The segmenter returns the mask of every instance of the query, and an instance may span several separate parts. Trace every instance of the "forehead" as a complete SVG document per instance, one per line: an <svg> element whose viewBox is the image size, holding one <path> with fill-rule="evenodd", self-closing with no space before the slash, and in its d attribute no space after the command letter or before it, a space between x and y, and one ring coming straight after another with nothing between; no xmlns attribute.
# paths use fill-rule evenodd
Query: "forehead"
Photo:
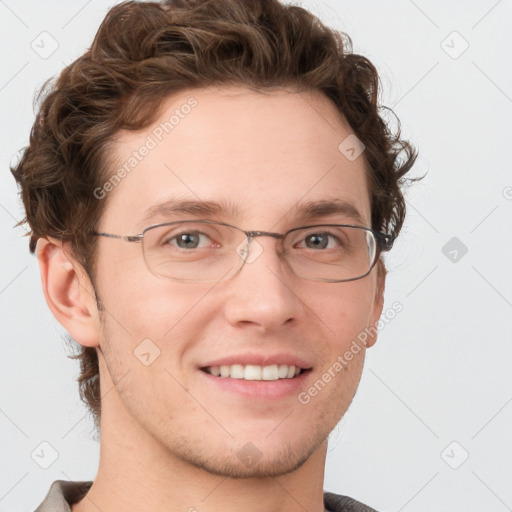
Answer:
<svg viewBox="0 0 512 512"><path fill-rule="evenodd" d="M235 206L221 210L222 218L245 223L241 227L261 229L299 213L298 207L320 201L350 204L360 213L361 221L368 224L370 220L369 199L363 156L350 161L338 148L353 132L328 98L318 92L292 92L283 90L261 93L239 87L219 87L184 91L167 98L155 121L148 127L138 132L122 131L110 147L108 156L111 179L105 197L107 204L101 223L104 229L134 230L141 229L153 220L157 222L165 221L165 211L170 214L175 201L195 203L207 202ZM165 203L172 208L158 208ZM207 212L198 208L198 214Z"/></svg>

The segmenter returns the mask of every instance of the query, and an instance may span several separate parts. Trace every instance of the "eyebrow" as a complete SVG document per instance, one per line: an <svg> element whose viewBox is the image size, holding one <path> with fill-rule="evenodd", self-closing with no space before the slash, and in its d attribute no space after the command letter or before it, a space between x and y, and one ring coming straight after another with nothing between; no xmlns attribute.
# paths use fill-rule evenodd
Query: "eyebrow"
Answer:
<svg viewBox="0 0 512 512"><path fill-rule="evenodd" d="M240 215L241 210L239 205L231 202L223 201L218 202L214 201L186 200L170 199L166 201L152 206L147 211L141 220L141 224L149 221L153 218L158 216L169 217L174 215L185 214L196 216L228 216L235 217Z"/></svg>
<svg viewBox="0 0 512 512"><path fill-rule="evenodd" d="M156 217L161 216L165 218L183 214L195 216L213 217L215 216L236 218L240 216L242 210L239 204L224 200L220 201L209 201L168 199L164 202L151 206L146 212L144 216L141 220L141 225ZM337 214L349 217L364 225L365 221L355 205L348 201L335 198L334 199L311 201L297 203L290 211L295 213L295 214L301 222L314 220L315 218Z"/></svg>
<svg viewBox="0 0 512 512"><path fill-rule="evenodd" d="M345 200L339 199L331 199L325 200L312 201L304 203L297 203L296 212L301 219L307 221L320 217L336 214L340 214L354 219L361 224L365 223L363 217L354 204Z"/></svg>

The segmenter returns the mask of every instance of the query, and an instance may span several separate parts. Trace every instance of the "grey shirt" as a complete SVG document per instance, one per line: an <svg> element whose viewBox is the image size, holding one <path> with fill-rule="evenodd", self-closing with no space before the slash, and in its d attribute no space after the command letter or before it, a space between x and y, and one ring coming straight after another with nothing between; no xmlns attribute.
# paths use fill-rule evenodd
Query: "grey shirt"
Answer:
<svg viewBox="0 0 512 512"><path fill-rule="evenodd" d="M72 481L57 480L53 482L47 495L44 500L34 512L71 512L71 505L80 501L87 493L93 482L89 481L76 482ZM326 512L377 512L376 510L364 504L349 497L326 492L324 494L324 505Z"/></svg>

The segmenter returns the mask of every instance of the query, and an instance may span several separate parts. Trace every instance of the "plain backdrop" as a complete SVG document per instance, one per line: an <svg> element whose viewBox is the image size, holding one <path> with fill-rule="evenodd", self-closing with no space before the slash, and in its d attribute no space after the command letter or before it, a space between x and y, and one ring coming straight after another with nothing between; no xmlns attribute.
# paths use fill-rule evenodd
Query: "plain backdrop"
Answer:
<svg viewBox="0 0 512 512"><path fill-rule="evenodd" d="M355 51L369 57L382 75L382 104L392 107L402 122L403 136L412 140L421 152L413 175L428 175L406 192L408 211L406 224L389 257L385 311L397 300L404 309L381 330L378 343L368 351L365 369L353 404L330 437L324 489L354 497L382 511L512 511L512 384L511 380L512 247L512 168L511 164L512 70L512 4L511 0L451 1L304 0L296 3L313 11L327 24L352 36ZM77 2L0 0L0 41L1 173L0 224L2 240L0 275L1 336L0 439L1 446L0 511L33 510L43 499L54 479L91 480L96 476L100 445L93 437L92 423L77 395L78 362L69 359L63 331L49 311L43 297L36 260L29 253L24 229L13 225L24 216L10 168L27 142L34 117L33 100L36 89L86 50L112 1L96 0ZM45 41L47 55L33 49L43 37ZM43 463L35 454L45 452Z"/></svg>

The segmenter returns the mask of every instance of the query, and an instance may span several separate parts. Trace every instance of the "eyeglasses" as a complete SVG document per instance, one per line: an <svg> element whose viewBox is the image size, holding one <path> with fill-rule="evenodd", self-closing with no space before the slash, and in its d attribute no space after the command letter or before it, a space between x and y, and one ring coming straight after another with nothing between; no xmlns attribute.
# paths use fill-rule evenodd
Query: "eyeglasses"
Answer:
<svg viewBox="0 0 512 512"><path fill-rule="evenodd" d="M148 226L138 235L121 235L94 232L94 235L134 242L142 243L143 256L150 272L157 276L179 281L200 282L210 282L230 279L237 274L245 263L253 263L263 250L260 244L250 244L255 237L270 236L280 241L279 253L296 276L309 280L329 282L342 282L360 279L368 275L378 260L380 253L391 249L395 239L390 235L359 226L339 224L322 224L293 228L283 234L263 231L246 231L226 223L208 220L184 220Z"/></svg>

